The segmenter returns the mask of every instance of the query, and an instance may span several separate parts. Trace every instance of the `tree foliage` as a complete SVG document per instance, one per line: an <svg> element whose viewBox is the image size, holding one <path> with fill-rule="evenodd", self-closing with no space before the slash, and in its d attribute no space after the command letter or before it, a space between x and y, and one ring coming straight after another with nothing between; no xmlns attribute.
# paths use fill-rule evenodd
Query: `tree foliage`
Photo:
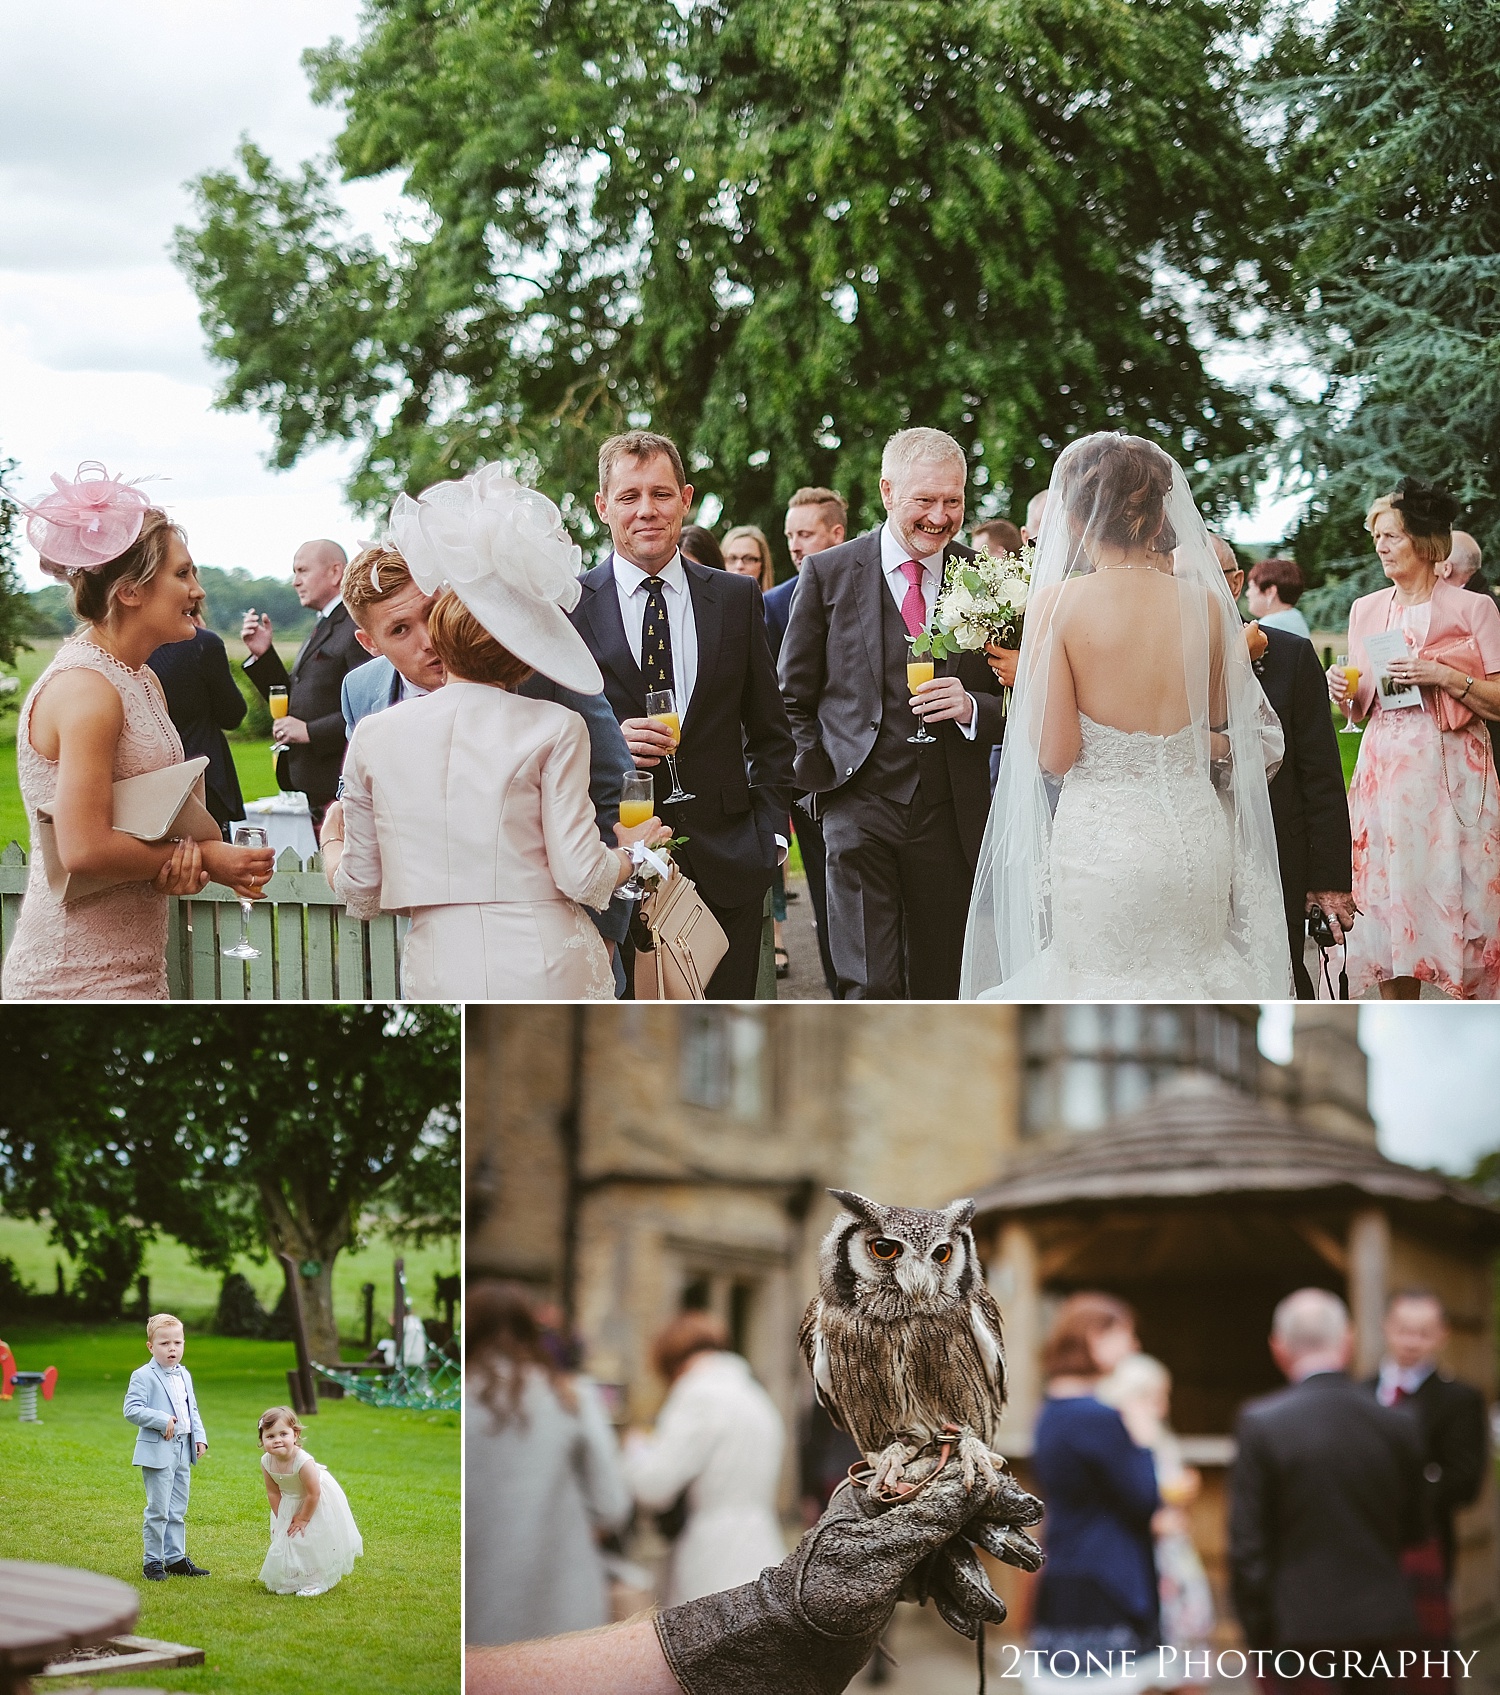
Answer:
<svg viewBox="0 0 1500 1695"><path fill-rule="evenodd" d="M779 526L779 505L799 482L831 482L851 492L857 518L875 513L879 448L891 430L916 421L950 429L970 450L983 510L1017 510L1074 434L1111 424L1155 435L1204 475L1263 440L1247 400L1208 374L1196 341L1260 299L1276 271L1259 236L1278 211L1275 179L1240 119L1241 37L1257 23L1256 0L1038 0L717 0L680 7L664 0L372 0L360 39L308 55L317 97L346 111L335 159L346 179L398 172L418 212L389 252L351 236L316 168L284 176L248 141L235 168L199 179L197 227L179 232L178 256L198 293L212 353L229 367L220 402L267 415L282 465L323 440L365 444L350 495L368 506L491 458L515 460L589 533L594 454L604 434L647 419L683 444L700 490L718 494L730 518ZM1247 492L1242 466L1217 499Z"/></svg>
<svg viewBox="0 0 1500 1695"><path fill-rule="evenodd" d="M1500 545L1500 155L1500 130L1493 121L1493 92L1500 73L1500 5L1449 0L1342 0L1322 32L1289 31L1276 58L1286 79L1273 95L1285 102L1286 140L1278 164L1298 214L1292 232L1296 256L1285 319L1305 341L1322 380L1315 395L1293 400L1287 462L1311 484L1312 500L1297 539L1299 561L1336 579L1326 613L1341 615L1354 595L1383 582L1361 525L1369 503L1406 473L1443 481L1466 505L1464 522L1490 550Z"/></svg>
<svg viewBox="0 0 1500 1695"><path fill-rule="evenodd" d="M9 485L16 467L15 460L0 460L0 665L13 665L19 651L30 646L25 637L32 633L28 605L16 566L16 552L20 527L20 511ZM0 694L0 713L14 709L18 702L14 692Z"/></svg>
<svg viewBox="0 0 1500 1695"><path fill-rule="evenodd" d="M154 1234L174 1236L204 1265L226 1271L237 1253L290 1252L300 1265L315 1354L338 1357L331 1298L332 1263L374 1216L417 1239L458 1233L459 1041L457 1012L441 1007L392 1008L378 1005L329 1008L221 1007L187 1015L142 1010L17 1008L0 1021L0 1061L8 1081L0 1116L0 1203L11 1214L50 1219L55 1240L80 1262L79 1293L93 1311L116 1312Z"/></svg>

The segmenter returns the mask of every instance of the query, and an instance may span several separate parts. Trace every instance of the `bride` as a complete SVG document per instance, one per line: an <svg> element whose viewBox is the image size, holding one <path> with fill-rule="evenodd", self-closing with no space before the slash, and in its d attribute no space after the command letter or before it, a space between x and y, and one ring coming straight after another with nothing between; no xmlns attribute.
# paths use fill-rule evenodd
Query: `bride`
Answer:
<svg viewBox="0 0 1500 1695"><path fill-rule="evenodd" d="M1038 545L1013 706L970 908L961 986L962 997L1018 999L1284 998L1292 991L1266 766L1280 756L1280 729L1252 671L1241 621L1180 467L1162 449L1139 437L1099 432L1070 445L1057 461Z"/></svg>

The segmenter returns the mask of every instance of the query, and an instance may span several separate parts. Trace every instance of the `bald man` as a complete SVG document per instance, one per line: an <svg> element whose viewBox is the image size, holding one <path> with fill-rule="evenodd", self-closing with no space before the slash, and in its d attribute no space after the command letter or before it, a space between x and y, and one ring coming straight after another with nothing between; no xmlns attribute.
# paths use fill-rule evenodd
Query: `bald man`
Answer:
<svg viewBox="0 0 1500 1695"><path fill-rule="evenodd" d="M1454 586L1495 598L1495 593L1482 570L1483 560L1482 550L1476 538L1470 533L1455 529L1451 534L1451 549L1448 559L1437 564L1437 572ZM1500 762L1500 722L1491 721L1487 726L1496 759Z"/></svg>
<svg viewBox="0 0 1500 1695"><path fill-rule="evenodd" d="M346 746L341 690L346 675L371 657L357 640L355 625L341 598L341 581L348 557L338 543L319 539L299 546L292 563L292 582L301 604L317 613L317 621L288 672L274 646L271 617L248 609L241 631L248 653L244 670L264 698L275 685L289 689L289 715L273 722L273 738L278 748L276 777L281 788L306 794L315 830L336 794Z"/></svg>

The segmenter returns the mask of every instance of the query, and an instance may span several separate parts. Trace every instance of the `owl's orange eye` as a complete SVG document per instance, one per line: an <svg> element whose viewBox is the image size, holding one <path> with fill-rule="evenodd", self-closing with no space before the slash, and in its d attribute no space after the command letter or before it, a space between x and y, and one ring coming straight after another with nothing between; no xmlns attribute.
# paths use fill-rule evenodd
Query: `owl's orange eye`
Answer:
<svg viewBox="0 0 1500 1695"><path fill-rule="evenodd" d="M934 1261L940 1265L946 1265L952 1258L952 1248L950 1244L943 1244L935 1248L931 1256Z"/></svg>
<svg viewBox="0 0 1500 1695"><path fill-rule="evenodd" d="M902 1250L900 1243L886 1238L877 1238L869 1241L869 1251L878 1259L889 1262L899 1257Z"/></svg>

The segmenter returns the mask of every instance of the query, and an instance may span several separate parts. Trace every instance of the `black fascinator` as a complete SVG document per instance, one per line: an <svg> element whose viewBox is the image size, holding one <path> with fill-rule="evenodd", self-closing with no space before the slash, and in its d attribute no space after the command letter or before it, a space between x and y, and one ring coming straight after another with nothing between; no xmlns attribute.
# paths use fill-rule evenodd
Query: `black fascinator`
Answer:
<svg viewBox="0 0 1500 1695"><path fill-rule="evenodd" d="M1440 486L1408 476L1402 478L1391 498L1392 507L1401 513L1403 523L1409 535L1425 537L1449 533L1460 510L1459 502Z"/></svg>

